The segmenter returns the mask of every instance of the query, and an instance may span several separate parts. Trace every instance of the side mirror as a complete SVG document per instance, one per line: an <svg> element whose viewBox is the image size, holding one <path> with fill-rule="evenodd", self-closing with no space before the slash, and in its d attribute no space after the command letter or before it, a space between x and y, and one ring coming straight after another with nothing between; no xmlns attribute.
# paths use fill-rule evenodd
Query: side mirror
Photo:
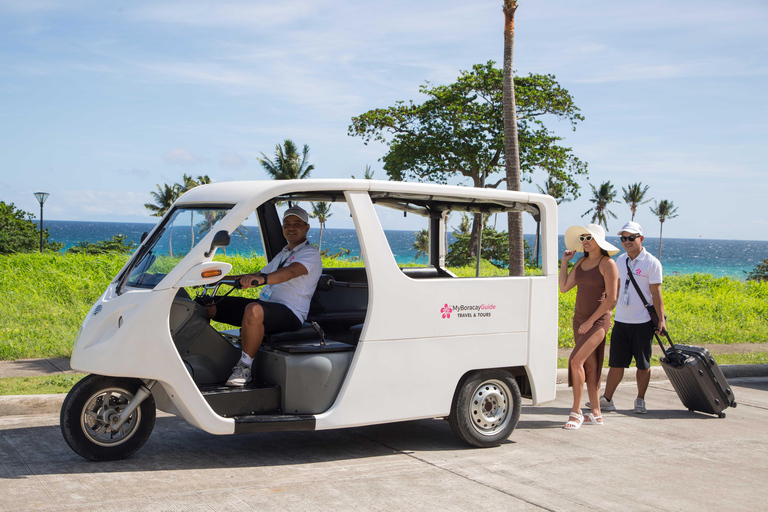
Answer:
<svg viewBox="0 0 768 512"><path fill-rule="evenodd" d="M215 234L209 250L205 253L205 257L209 257L212 253L217 247L225 247L229 245L230 241L230 236L228 232L223 230L220 230Z"/></svg>

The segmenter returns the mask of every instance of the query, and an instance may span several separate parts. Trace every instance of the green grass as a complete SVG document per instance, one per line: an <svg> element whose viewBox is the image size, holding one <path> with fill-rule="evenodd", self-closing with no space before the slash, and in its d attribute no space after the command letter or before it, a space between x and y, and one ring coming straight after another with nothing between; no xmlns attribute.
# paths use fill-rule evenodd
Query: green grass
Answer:
<svg viewBox="0 0 768 512"><path fill-rule="evenodd" d="M768 364L768 353L762 352L752 352L750 353L738 353L718 354L714 355L718 365L753 364ZM559 358L557 368L567 368L568 358ZM659 356L654 355L651 359L651 366L660 366ZM603 367L608 369L608 349L606 351Z"/></svg>
<svg viewBox="0 0 768 512"><path fill-rule="evenodd" d="M16 395L47 394L66 393L81 379L86 375L82 374L57 374L44 376L28 377L4 378L0 379L0 395Z"/></svg>
<svg viewBox="0 0 768 512"><path fill-rule="evenodd" d="M45 253L32 253L0 256L0 295L4 299L0 311L0 360L12 360L24 358L69 357L77 331L87 312L126 261L128 256ZM717 343L764 343L768 340L768 282L747 282L696 274L665 277L663 292L669 317L668 326L675 342L692 344ZM559 347L573 347L572 318L576 291L572 290L566 294L559 294L559 321L558 325ZM219 257L233 264L233 274L252 272L266 264L262 257ZM360 267L362 262L323 258L325 267ZM506 275L506 271L482 261L481 276ZM475 267L450 268L458 276L474 276ZM535 275L538 270L527 270L527 275ZM258 290L245 293L256 297Z"/></svg>

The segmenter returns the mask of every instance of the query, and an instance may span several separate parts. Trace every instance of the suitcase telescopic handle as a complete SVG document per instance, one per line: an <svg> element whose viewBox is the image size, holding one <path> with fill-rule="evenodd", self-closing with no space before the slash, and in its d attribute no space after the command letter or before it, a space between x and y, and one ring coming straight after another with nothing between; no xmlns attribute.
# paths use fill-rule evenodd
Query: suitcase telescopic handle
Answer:
<svg viewBox="0 0 768 512"><path fill-rule="evenodd" d="M682 357L682 354L672 341L667 330L664 330L662 333L667 339L671 347L675 352L678 357ZM662 354L665 354L666 352L661 339L659 335L654 331L654 335L662 351Z"/></svg>

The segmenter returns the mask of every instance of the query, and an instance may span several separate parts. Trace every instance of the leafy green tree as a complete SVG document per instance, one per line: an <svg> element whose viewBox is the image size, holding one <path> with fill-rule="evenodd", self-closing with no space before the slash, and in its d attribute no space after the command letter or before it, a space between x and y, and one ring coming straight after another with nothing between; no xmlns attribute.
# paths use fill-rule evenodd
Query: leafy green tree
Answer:
<svg viewBox="0 0 768 512"><path fill-rule="evenodd" d="M8 254L39 251L40 245L40 232L38 226L33 220L34 214L16 208L14 203L6 203L0 200L0 254ZM57 252L63 247L63 243L49 242L49 231L47 227L43 231L43 250Z"/></svg>
<svg viewBox="0 0 768 512"><path fill-rule="evenodd" d="M416 237L415 241L412 245L413 249L417 251L414 260L417 260L419 256L422 256L423 262L426 263L426 257L429 253L429 234L428 229L422 229L415 232Z"/></svg>
<svg viewBox="0 0 768 512"><path fill-rule="evenodd" d="M503 231L498 231L490 227L484 227L482 234L482 243L481 258L486 260L498 267L507 268L509 264L508 233ZM450 246L446 257L446 265L452 267L461 267L475 264L475 255L470 253L471 234L467 233L463 234L454 229L453 235L455 240ZM528 242L523 242L525 260L532 261L532 254Z"/></svg>
<svg viewBox="0 0 768 512"><path fill-rule="evenodd" d="M360 136L367 145L372 140L387 144L390 148L382 158L384 169L390 179L400 181L411 180L444 183L455 177L469 178L475 187L498 187L505 177L489 183L493 175L505 169L504 146L503 71L494 67L495 62L491 61L462 72L455 83L440 86L422 85L419 91L428 98L422 103L400 101L391 107L371 110L353 118L348 130L349 136ZM565 184L574 195L578 194L577 176L587 172L586 164L573 155L572 149L558 144L563 140L547 129L543 121L547 116L568 121L573 128L583 118L569 93L557 83L553 75L530 74L526 77L516 77L514 85L519 145L521 180L529 181L534 170L541 169ZM473 242L477 240L480 228L478 214L473 225Z"/></svg>
<svg viewBox="0 0 768 512"><path fill-rule="evenodd" d="M271 160L262 152L263 159L258 159L262 166L272 179L278 180L295 179L303 179L308 178L314 166L307 163L309 152L309 146L304 144L301 156L298 154L297 147L292 140L286 139L282 146L276 145L274 161Z"/></svg>
<svg viewBox="0 0 768 512"><path fill-rule="evenodd" d="M625 203L629 205L631 212L631 220L633 221L638 206L650 202L651 198L644 200L644 199L650 186L647 185L643 187L643 183L639 182L630 185L626 188L622 187L623 195L622 197Z"/></svg>
<svg viewBox="0 0 768 512"><path fill-rule="evenodd" d="M761 282L768 282L768 259L764 259L761 263L757 265L753 270L748 273L746 279L749 280Z"/></svg>
<svg viewBox="0 0 768 512"><path fill-rule="evenodd" d="M677 217L677 207L675 207L672 201L662 200L659 202L654 202L655 206L649 209L659 218L660 222L659 248L658 253L658 258L661 259L662 239L663 224L666 220Z"/></svg>
<svg viewBox="0 0 768 512"><path fill-rule="evenodd" d="M607 220L609 215L616 220L616 215L608 209L609 204L616 202L615 199L617 193L609 180L601 184L599 189L595 189L594 185L590 184L593 194L589 201L595 205L582 215L582 217L592 213L591 222L603 226L607 232L608 230Z"/></svg>
<svg viewBox="0 0 768 512"><path fill-rule="evenodd" d="M66 250L67 253L86 254L103 254L110 253L127 254L132 252L135 248L136 244L132 242L126 242L126 236L122 234L118 234L113 236L111 240L104 240L93 243L88 241L80 242Z"/></svg>
<svg viewBox="0 0 768 512"><path fill-rule="evenodd" d="M320 225L319 250L322 250L322 239L327 220L332 214L330 211L331 207L331 203L322 201L318 202L312 202L312 211L309 216L317 219Z"/></svg>

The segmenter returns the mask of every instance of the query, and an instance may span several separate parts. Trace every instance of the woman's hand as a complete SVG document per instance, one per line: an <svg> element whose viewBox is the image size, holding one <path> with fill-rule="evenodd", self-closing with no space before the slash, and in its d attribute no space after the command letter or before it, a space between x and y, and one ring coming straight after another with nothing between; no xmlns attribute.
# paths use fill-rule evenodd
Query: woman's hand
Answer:
<svg viewBox="0 0 768 512"><path fill-rule="evenodd" d="M579 325L578 332L580 334L584 334L588 332L592 328L593 324L593 322L589 321L584 322L580 327Z"/></svg>
<svg viewBox="0 0 768 512"><path fill-rule="evenodd" d="M576 253L576 251L570 250L566 250L563 254L561 261L564 262L568 262L573 258Z"/></svg>

